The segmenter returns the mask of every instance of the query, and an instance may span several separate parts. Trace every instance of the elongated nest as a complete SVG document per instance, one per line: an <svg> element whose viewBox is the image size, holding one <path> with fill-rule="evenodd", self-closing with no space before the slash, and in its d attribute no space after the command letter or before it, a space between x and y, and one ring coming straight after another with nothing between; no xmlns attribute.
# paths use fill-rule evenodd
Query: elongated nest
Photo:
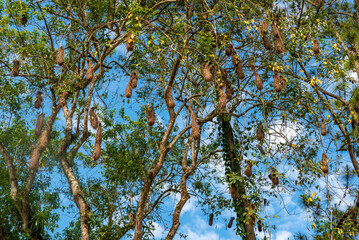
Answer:
<svg viewBox="0 0 359 240"><path fill-rule="evenodd" d="M262 36L263 42L263 44L266 49L269 50L272 48L272 45L269 38L265 35Z"/></svg>
<svg viewBox="0 0 359 240"><path fill-rule="evenodd" d="M13 63L12 76L14 76L14 77L19 75L20 62L18 60L14 60Z"/></svg>
<svg viewBox="0 0 359 240"><path fill-rule="evenodd" d="M322 136L326 136L327 132L327 130L324 118L321 118L321 134Z"/></svg>
<svg viewBox="0 0 359 240"><path fill-rule="evenodd" d="M101 151L102 135L102 127L100 122L98 125L98 127L95 140L95 145L93 151L92 159L93 161L97 161L100 157L101 155Z"/></svg>
<svg viewBox="0 0 359 240"><path fill-rule="evenodd" d="M266 20L263 20L260 25L260 31L263 35L264 34L268 33L268 24Z"/></svg>
<svg viewBox="0 0 359 240"><path fill-rule="evenodd" d="M138 72L135 70L134 69L131 73L130 79L131 85L131 86L133 89L137 87L138 76Z"/></svg>
<svg viewBox="0 0 359 240"><path fill-rule="evenodd" d="M37 92L34 102L34 106L37 110L38 109L41 107L43 98L43 93L41 91L37 91Z"/></svg>
<svg viewBox="0 0 359 240"><path fill-rule="evenodd" d="M46 116L42 113L38 116L36 126L34 133L36 136L40 136L43 126L44 122L44 117Z"/></svg>
<svg viewBox="0 0 359 240"><path fill-rule="evenodd" d="M239 193L237 187L236 188L235 184L231 183L233 184L229 184L229 188L230 194L232 199L237 200L235 199L239 199Z"/></svg>
<svg viewBox="0 0 359 240"><path fill-rule="evenodd" d="M205 80L205 81L209 82L212 81L213 77L213 74L211 72L212 67L211 64L202 64L202 67L201 71L203 76Z"/></svg>
<svg viewBox="0 0 359 240"><path fill-rule="evenodd" d="M313 51L315 54L319 54L320 53L320 49L319 42L317 39L314 39L313 42Z"/></svg>
<svg viewBox="0 0 359 240"><path fill-rule="evenodd" d="M150 126L154 125L155 121L155 113L153 105L151 105L146 111L147 117L147 121L149 126Z"/></svg>
<svg viewBox="0 0 359 240"><path fill-rule="evenodd" d="M57 53L56 62L59 66L62 66L64 63L64 48L61 46L60 46Z"/></svg>
<svg viewBox="0 0 359 240"><path fill-rule="evenodd" d="M262 79L258 73L256 71L255 74L255 84L257 88L259 91L263 89L263 83Z"/></svg>
<svg viewBox="0 0 359 240"><path fill-rule="evenodd" d="M132 94L132 86L131 81L129 81L126 88L125 92L125 96L128 98L131 98Z"/></svg>
<svg viewBox="0 0 359 240"><path fill-rule="evenodd" d="M128 34L126 44L126 48L128 52L129 52L134 50L134 40L132 36L134 34Z"/></svg>
<svg viewBox="0 0 359 240"><path fill-rule="evenodd" d="M200 137L200 131L199 126L197 122L197 118L195 114L194 114L192 110L191 111L191 119L192 131L192 135L195 140L198 140Z"/></svg>
<svg viewBox="0 0 359 240"><path fill-rule="evenodd" d="M276 38L275 43L275 50L277 54L282 54L285 50L283 43L283 40L280 38Z"/></svg>
<svg viewBox="0 0 359 240"><path fill-rule="evenodd" d="M244 174L245 172L245 174L248 178L251 177L252 173L252 166L253 166L252 162L247 160L246 163Z"/></svg>
<svg viewBox="0 0 359 240"><path fill-rule="evenodd" d="M257 128L256 137L258 141L262 141L264 138L263 126L261 122L259 122Z"/></svg>
<svg viewBox="0 0 359 240"><path fill-rule="evenodd" d="M88 66L86 73L86 80L92 80L92 79L94 75L94 68L91 60L88 60L87 64Z"/></svg>
<svg viewBox="0 0 359 240"><path fill-rule="evenodd" d="M236 217L231 217L231 218L228 224L228 228L231 228L233 224L233 222L235 218Z"/></svg>
<svg viewBox="0 0 359 240"><path fill-rule="evenodd" d="M164 93L164 97L166 102L166 104L169 109L173 109L175 106L174 98L173 97L172 92L172 88L171 86L167 86L167 87Z"/></svg>
<svg viewBox="0 0 359 240"><path fill-rule="evenodd" d="M261 154L265 154L265 152L263 148L260 144L257 144L256 146L261 153Z"/></svg>
<svg viewBox="0 0 359 240"><path fill-rule="evenodd" d="M321 168L323 172L323 173L328 174L329 170L328 166L328 162L326 153L323 153L322 155L321 164Z"/></svg>
<svg viewBox="0 0 359 240"><path fill-rule="evenodd" d="M91 126L95 129L97 129L99 124L99 121L96 113L95 112L96 107L92 107L89 112Z"/></svg>

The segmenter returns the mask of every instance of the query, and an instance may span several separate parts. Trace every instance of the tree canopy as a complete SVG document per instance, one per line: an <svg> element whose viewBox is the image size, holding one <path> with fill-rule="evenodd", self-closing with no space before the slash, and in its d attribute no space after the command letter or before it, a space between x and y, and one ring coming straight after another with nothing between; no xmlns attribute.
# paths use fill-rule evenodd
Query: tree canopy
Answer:
<svg viewBox="0 0 359 240"><path fill-rule="evenodd" d="M0 112L1 116L0 129L0 239L154 239L154 231L160 226L164 231L163 239L186 238L181 231L181 213L190 199L196 202L211 225L223 220L222 213L229 210L234 217L225 219L226 227L242 239L272 239L280 218L294 216L288 208L288 195L305 214L308 231L293 233L295 239L355 239L359 236L358 150L359 116L359 1L299 0L278 1L212 0L90 0L3 0L1 5L0 32ZM269 214L266 210L277 201L287 212L282 215ZM66 213L71 216L69 221L63 220ZM173 200L175 204L165 204Z"/></svg>

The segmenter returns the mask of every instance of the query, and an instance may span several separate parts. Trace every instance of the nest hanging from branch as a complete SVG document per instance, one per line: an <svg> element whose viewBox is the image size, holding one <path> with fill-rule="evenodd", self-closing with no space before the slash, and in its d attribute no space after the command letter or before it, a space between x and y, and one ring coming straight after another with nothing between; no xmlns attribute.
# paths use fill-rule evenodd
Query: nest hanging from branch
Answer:
<svg viewBox="0 0 359 240"><path fill-rule="evenodd" d="M247 160L246 163L244 174L245 172L245 174L248 178L251 177L252 173L252 167L253 165L251 161Z"/></svg>
<svg viewBox="0 0 359 240"><path fill-rule="evenodd" d="M90 112L89 110L90 121L92 128L97 129L99 124L99 121L97 115L94 110L97 108L95 107L91 107Z"/></svg>
<svg viewBox="0 0 359 240"><path fill-rule="evenodd" d="M263 34L263 35L268 33L268 24L266 20L263 20L260 25L260 33Z"/></svg>
<svg viewBox="0 0 359 240"><path fill-rule="evenodd" d="M102 135L102 128L101 123L98 123L98 127L96 135L95 144L93 152L92 159L93 161L97 161L100 157L101 155L101 151Z"/></svg>
<svg viewBox="0 0 359 240"><path fill-rule="evenodd" d="M285 89L287 84L286 85L286 81L283 76L279 75L280 74L276 71L275 71L273 79L273 87L275 92L281 92Z"/></svg>
<svg viewBox="0 0 359 240"><path fill-rule="evenodd" d="M138 72L135 70L134 69L131 73L130 79L131 85L131 86L134 90L137 86L138 76Z"/></svg>
<svg viewBox="0 0 359 240"><path fill-rule="evenodd" d="M226 93L225 91L226 99L228 100L232 99L234 92L233 87L232 89L231 83L228 83L227 87L226 88Z"/></svg>
<svg viewBox="0 0 359 240"><path fill-rule="evenodd" d="M257 223L258 227L258 231L261 232L263 231L261 220L258 220Z"/></svg>
<svg viewBox="0 0 359 240"><path fill-rule="evenodd" d="M213 224L213 218L214 216L212 212L209 216L209 226L212 226Z"/></svg>
<svg viewBox="0 0 359 240"><path fill-rule="evenodd" d="M319 42L317 39L314 39L313 42L313 51L315 54L319 54L320 53L320 49Z"/></svg>
<svg viewBox="0 0 359 240"><path fill-rule="evenodd" d="M191 108L191 121L192 131L192 135L195 140L198 140L200 137L200 132L199 125L198 125L196 116L193 112Z"/></svg>
<svg viewBox="0 0 359 240"><path fill-rule="evenodd" d="M225 50L225 54L228 56L231 56L233 51L232 52L233 46L232 44L228 44Z"/></svg>
<svg viewBox="0 0 359 240"><path fill-rule="evenodd" d="M167 86L167 87L164 93L164 96L166 104L169 109L173 109L175 106L174 98L173 97L172 92L172 88L171 86Z"/></svg>
<svg viewBox="0 0 359 240"><path fill-rule="evenodd" d="M233 224L233 222L235 218L236 217L231 217L231 218L228 224L228 228L231 228Z"/></svg>
<svg viewBox="0 0 359 240"><path fill-rule="evenodd" d="M259 91L263 89L263 83L262 79L258 73L256 71L255 74L255 84L257 88Z"/></svg>
<svg viewBox="0 0 359 240"><path fill-rule="evenodd" d="M321 134L322 136L326 136L327 132L327 130L324 118L321 118Z"/></svg>
<svg viewBox="0 0 359 240"><path fill-rule="evenodd" d="M239 79L241 79L245 78L245 75L243 70L242 63L238 55L237 54L233 54L232 56L232 60L234 67L235 65L237 75Z"/></svg>
<svg viewBox="0 0 359 240"><path fill-rule="evenodd" d="M276 19L274 19L272 23L272 32L274 37L277 38L281 38L283 36L279 27L278 20Z"/></svg>
<svg viewBox="0 0 359 240"><path fill-rule="evenodd" d="M275 186L279 184L279 175L276 169L274 168L272 168L270 175L269 173L269 178Z"/></svg>
<svg viewBox="0 0 359 240"><path fill-rule="evenodd" d="M283 43L282 38L276 38L275 43L275 50L277 54L281 54L285 51Z"/></svg>
<svg viewBox="0 0 359 240"><path fill-rule="evenodd" d="M257 128L256 137L258 141L262 141L264 138L263 126L261 122L259 122Z"/></svg>
<svg viewBox="0 0 359 240"><path fill-rule="evenodd" d="M43 126L44 122L44 114L42 113L38 116L36 126L34 133L36 136L40 136Z"/></svg>
<svg viewBox="0 0 359 240"><path fill-rule="evenodd" d="M269 50L272 48L272 45L269 39L266 35L265 35L262 36L263 42L263 44L266 49Z"/></svg>
<svg viewBox="0 0 359 240"><path fill-rule="evenodd" d="M128 98L131 98L132 94L132 85L131 81L129 81L126 88L125 92L125 96Z"/></svg>
<svg viewBox="0 0 359 240"><path fill-rule="evenodd" d="M324 174L328 174L329 170L328 166L328 162L326 153L323 152L321 162L321 168Z"/></svg>
<svg viewBox="0 0 359 240"><path fill-rule="evenodd" d="M257 144L256 146L262 154L265 154L265 152L263 148L260 144Z"/></svg>
<svg viewBox="0 0 359 240"><path fill-rule="evenodd" d="M134 49L134 43L133 34L128 34L126 44L126 48L128 52L133 51Z"/></svg>
<svg viewBox="0 0 359 240"><path fill-rule="evenodd" d="M203 76L205 80L205 81L209 82L212 81L213 77L212 73L211 72L213 68L212 64L202 64L202 68L201 71Z"/></svg>
<svg viewBox="0 0 359 240"><path fill-rule="evenodd" d="M43 93L41 91L37 91L37 92L34 103L34 107L37 109L39 109L41 106L43 98Z"/></svg>
<svg viewBox="0 0 359 240"><path fill-rule="evenodd" d="M14 60L13 63L12 76L14 76L14 77L19 75L20 62L18 60Z"/></svg>
<svg viewBox="0 0 359 240"><path fill-rule="evenodd" d="M154 125L155 121L155 113L153 105L152 105L146 110L148 125L150 126Z"/></svg>
<svg viewBox="0 0 359 240"><path fill-rule="evenodd" d="M87 64L88 66L86 73L86 80L92 80L92 79L94 75L94 68L91 60L88 60Z"/></svg>
<svg viewBox="0 0 359 240"><path fill-rule="evenodd" d="M62 66L64 63L64 48L61 46L60 46L57 53L56 62L59 66Z"/></svg>

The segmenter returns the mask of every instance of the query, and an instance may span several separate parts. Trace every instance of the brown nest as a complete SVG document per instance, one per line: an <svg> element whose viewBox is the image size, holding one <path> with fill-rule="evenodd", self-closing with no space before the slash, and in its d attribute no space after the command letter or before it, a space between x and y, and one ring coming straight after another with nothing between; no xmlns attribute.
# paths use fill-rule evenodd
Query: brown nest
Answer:
<svg viewBox="0 0 359 240"><path fill-rule="evenodd" d="M268 24L266 20L263 20L260 25L260 30L261 34L265 34L268 33Z"/></svg>
<svg viewBox="0 0 359 240"><path fill-rule="evenodd" d="M34 134L37 136L40 136L43 126L44 122L44 114L42 113L38 116L36 126Z"/></svg>
<svg viewBox="0 0 359 240"><path fill-rule="evenodd" d="M154 125L155 121L155 113L153 105L152 105L146 110L148 125L150 126Z"/></svg>
<svg viewBox="0 0 359 240"><path fill-rule="evenodd" d="M272 170L270 174L269 173L269 178L275 186L279 184L279 175L276 169L274 168L272 168Z"/></svg>
<svg viewBox="0 0 359 240"><path fill-rule="evenodd" d="M101 151L102 135L102 128L101 123L99 123L96 135L95 144L93 151L92 159L93 161L97 161L100 157L101 155Z"/></svg>
<svg viewBox="0 0 359 240"><path fill-rule="evenodd" d="M131 85L131 86L133 89L137 87L138 76L138 72L135 70L134 69L131 73L130 79Z"/></svg>
<svg viewBox="0 0 359 240"><path fill-rule="evenodd" d="M320 49L319 42L317 39L314 39L313 42L313 51L315 54L319 54L320 53Z"/></svg>
<svg viewBox="0 0 359 240"><path fill-rule="evenodd" d="M56 62L59 66L62 66L64 63L64 48L61 46L60 46L57 53Z"/></svg>
<svg viewBox="0 0 359 240"><path fill-rule="evenodd" d="M174 98L173 97L172 92L172 88L171 86L167 86L167 87L164 93L164 97L166 102L166 104L169 109L173 109L175 106Z"/></svg>
<svg viewBox="0 0 359 240"><path fill-rule="evenodd" d="M39 109L41 106L43 98L43 93L41 91L37 91L37 92L34 103L34 107L37 109Z"/></svg>
<svg viewBox="0 0 359 240"><path fill-rule="evenodd" d="M209 216L209 226L212 226L213 224L213 218L214 216L212 212Z"/></svg>
<svg viewBox="0 0 359 240"><path fill-rule="evenodd" d="M262 141L264 138L263 126L261 122L259 122L257 128L256 137L258 141Z"/></svg>
<svg viewBox="0 0 359 240"><path fill-rule="evenodd" d="M236 217L231 217L231 218L228 224L228 228L231 228L233 224L233 222L235 218Z"/></svg>
<svg viewBox="0 0 359 240"><path fill-rule="evenodd" d="M125 96L128 98L131 98L132 94L132 86L131 81L129 81L126 88L125 92Z"/></svg>
<svg viewBox="0 0 359 240"><path fill-rule="evenodd" d="M323 172L323 173L328 174L329 170L328 165L327 155L323 152L321 162L321 168Z"/></svg>
<svg viewBox="0 0 359 240"><path fill-rule="evenodd" d="M209 82L212 81L213 77L212 73L211 72L212 68L213 70L213 66L210 64L202 64L202 74L205 80L205 81Z"/></svg>
<svg viewBox="0 0 359 240"><path fill-rule="evenodd" d="M322 136L326 136L327 132L326 126L324 118L321 118L321 134Z"/></svg>
<svg viewBox="0 0 359 240"><path fill-rule="evenodd" d="M133 34L128 34L126 44L126 48L128 52L133 51L134 49L134 39L130 36Z"/></svg>
<svg viewBox="0 0 359 240"><path fill-rule="evenodd" d="M195 140L198 140L200 137L200 132L199 125L198 125L196 116L193 112L191 108L191 119L192 131L192 135Z"/></svg>
<svg viewBox="0 0 359 240"><path fill-rule="evenodd" d="M262 36L264 47L268 50L270 50L272 47L272 45L269 39L266 35L264 35Z"/></svg>
<svg viewBox="0 0 359 240"><path fill-rule="evenodd" d="M255 74L255 84L257 88L259 91L263 89L263 83L262 79L258 73L256 71Z"/></svg>
<svg viewBox="0 0 359 240"><path fill-rule="evenodd" d="M252 167L253 165L251 161L247 160L246 163L244 174L245 172L245 174L248 178L251 177L252 173Z"/></svg>
<svg viewBox="0 0 359 240"><path fill-rule="evenodd" d="M92 80L92 79L94 75L94 68L91 60L88 60L87 65L88 63L88 66L86 74L86 80Z"/></svg>
<svg viewBox="0 0 359 240"><path fill-rule="evenodd" d="M14 76L14 77L19 75L20 62L18 60L14 60L13 63L12 76Z"/></svg>
<svg viewBox="0 0 359 240"><path fill-rule="evenodd" d="M235 184L229 184L230 196L231 194L232 199L239 199L239 193L237 187L236 188Z"/></svg>
<svg viewBox="0 0 359 240"><path fill-rule="evenodd" d="M275 43L275 50L277 54L281 54L285 51L283 43L282 38L276 38Z"/></svg>
<svg viewBox="0 0 359 240"><path fill-rule="evenodd" d="M89 112L91 126L95 129L97 129L99 124L99 121L97 115L94 110L96 109L96 107L92 107Z"/></svg>

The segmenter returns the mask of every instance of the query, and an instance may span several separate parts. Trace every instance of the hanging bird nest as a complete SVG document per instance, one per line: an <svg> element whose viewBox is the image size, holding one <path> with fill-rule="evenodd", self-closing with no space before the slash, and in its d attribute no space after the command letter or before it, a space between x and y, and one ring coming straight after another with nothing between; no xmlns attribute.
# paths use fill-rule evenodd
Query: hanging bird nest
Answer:
<svg viewBox="0 0 359 240"><path fill-rule="evenodd" d="M202 64L202 68L201 71L203 76L205 80L205 81L209 82L212 81L213 77L212 73L211 72L211 71L213 68L212 64Z"/></svg>
<svg viewBox="0 0 359 240"><path fill-rule="evenodd" d="M286 87L286 80L280 75L279 74L276 70L274 73L273 82L273 87L275 92L279 92L283 91Z"/></svg>
<svg viewBox="0 0 359 240"><path fill-rule="evenodd" d="M191 119L192 131L192 135L195 140L198 140L200 137L200 132L199 125L198 125L196 116L193 112L191 108Z"/></svg>
<svg viewBox="0 0 359 240"><path fill-rule="evenodd" d="M265 152L261 145L259 144L256 145L256 146L262 154L265 154Z"/></svg>
<svg viewBox="0 0 359 240"><path fill-rule="evenodd" d="M152 105L146 110L148 125L150 126L154 125L155 121L155 113L153 105Z"/></svg>
<svg viewBox="0 0 359 240"><path fill-rule="evenodd" d="M228 228L231 228L233 224L233 222L235 218L236 217L231 217L229 223L228 224Z"/></svg>
<svg viewBox="0 0 359 240"><path fill-rule="evenodd" d="M325 123L325 119L323 118L321 118L321 134L322 136L326 136L327 132L326 124Z"/></svg>
<svg viewBox="0 0 359 240"><path fill-rule="evenodd" d="M246 163L244 174L245 172L245 174L248 178L251 177L252 173L252 167L253 165L251 161L247 160Z"/></svg>
<svg viewBox="0 0 359 240"><path fill-rule="evenodd" d="M134 69L131 73L130 79L131 85L131 86L134 90L137 86L138 76L138 72L135 70Z"/></svg>
<svg viewBox="0 0 359 240"><path fill-rule="evenodd" d="M87 63L88 66L86 74L86 80L92 80L92 79L94 75L94 68L91 60L88 60Z"/></svg>
<svg viewBox="0 0 359 240"><path fill-rule="evenodd" d="M64 49L61 45L58 50L56 60L56 64L59 64L57 65L62 66L64 63Z"/></svg>
<svg viewBox="0 0 359 240"><path fill-rule="evenodd" d="M245 75L243 70L242 63L238 55L237 54L233 54L232 57L232 61L234 66L235 66L238 78L241 79L245 78Z"/></svg>
<svg viewBox="0 0 359 240"><path fill-rule="evenodd" d="M235 184L231 183L233 184L229 184L229 188L230 194L232 199L237 200L235 199L239 199L239 193L237 187L236 188Z"/></svg>
<svg viewBox="0 0 359 240"><path fill-rule="evenodd" d="M233 51L232 52L233 46L232 44L228 44L225 50L225 54L228 56L231 56Z"/></svg>
<svg viewBox="0 0 359 240"><path fill-rule="evenodd" d="M131 98L132 94L132 85L131 81L129 81L126 88L125 92L125 96L128 98Z"/></svg>
<svg viewBox="0 0 359 240"><path fill-rule="evenodd" d="M258 231L261 232L263 231L262 223L261 220L259 220L257 221Z"/></svg>
<svg viewBox="0 0 359 240"><path fill-rule="evenodd" d="M172 92L172 88L171 86L167 86L167 87L164 93L164 96L166 104L169 109L173 109L175 106L174 98L173 97Z"/></svg>
<svg viewBox="0 0 359 240"><path fill-rule="evenodd" d="M321 162L321 168L324 174L328 174L329 170L328 166L328 162L326 153L323 152Z"/></svg>
<svg viewBox="0 0 359 240"><path fill-rule="evenodd" d="M213 224L213 219L214 215L212 212L209 216L209 226L212 226Z"/></svg>
<svg viewBox="0 0 359 240"><path fill-rule="evenodd" d="M263 20L260 24L260 33L264 35L264 34L268 33L268 24L266 20Z"/></svg>
<svg viewBox="0 0 359 240"><path fill-rule="evenodd" d="M37 92L34 103L34 107L37 109L39 109L41 106L43 98L43 93L41 91L37 91Z"/></svg>
<svg viewBox="0 0 359 240"><path fill-rule="evenodd" d="M269 173L269 178L275 186L279 184L279 175L276 169L274 168L272 168L270 175Z"/></svg>
<svg viewBox="0 0 359 240"><path fill-rule="evenodd" d="M99 124L99 121L97 115L94 110L97 108L95 107L91 107L90 112L89 110L90 121L92 128L97 129Z"/></svg>
<svg viewBox="0 0 359 240"><path fill-rule="evenodd" d="M128 52L135 50L134 49L134 34L129 34L127 35L126 48Z"/></svg>
<svg viewBox="0 0 359 240"><path fill-rule="evenodd" d="M314 39L313 42L313 51L315 54L319 54L320 53L320 49L319 42L317 39Z"/></svg>
<svg viewBox="0 0 359 240"><path fill-rule="evenodd" d="M25 26L27 24L28 20L28 14L25 12L24 11L21 15L21 24Z"/></svg>
<svg viewBox="0 0 359 240"><path fill-rule="evenodd" d="M44 114L42 113L38 116L36 126L34 133L36 136L40 136L43 126L44 122Z"/></svg>
<svg viewBox="0 0 359 240"><path fill-rule="evenodd" d="M227 100L231 100L234 94L234 90L231 85L231 83L228 83L227 87L226 88L226 93L225 91L226 98Z"/></svg>
<svg viewBox="0 0 359 240"><path fill-rule="evenodd" d="M262 79L258 73L256 71L255 74L255 84L257 88L259 91L263 89L263 83Z"/></svg>
<svg viewBox="0 0 359 240"><path fill-rule="evenodd" d="M100 157L101 155L101 151L102 135L102 128L101 123L98 123L98 127L95 140L95 145L93 151L92 159L93 161L97 161Z"/></svg>
<svg viewBox="0 0 359 240"><path fill-rule="evenodd" d="M256 137L258 141L262 141L264 138L263 126L261 122L259 122L257 128Z"/></svg>
<svg viewBox="0 0 359 240"><path fill-rule="evenodd" d="M14 77L19 75L20 62L18 60L14 60L13 63L12 76L14 76Z"/></svg>
<svg viewBox="0 0 359 240"><path fill-rule="evenodd" d="M264 47L268 50L270 50L272 47L272 45L269 38L265 35L262 36Z"/></svg>
<svg viewBox="0 0 359 240"><path fill-rule="evenodd" d="M275 43L275 50L277 54L282 54L285 50L283 43L283 39L281 38L276 38Z"/></svg>

